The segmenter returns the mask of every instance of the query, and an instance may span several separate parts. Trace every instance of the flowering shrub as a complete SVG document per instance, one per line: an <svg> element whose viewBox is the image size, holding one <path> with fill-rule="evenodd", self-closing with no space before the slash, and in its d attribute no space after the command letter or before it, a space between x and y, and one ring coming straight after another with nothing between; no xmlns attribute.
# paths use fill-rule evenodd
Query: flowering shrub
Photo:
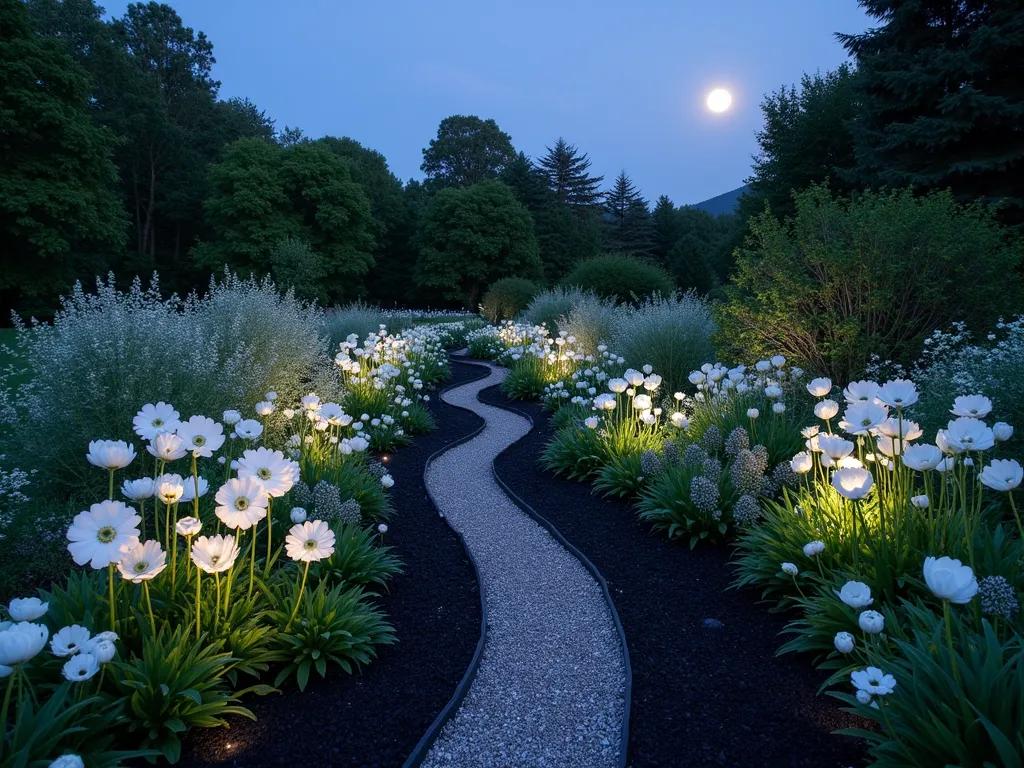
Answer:
<svg viewBox="0 0 1024 768"><path fill-rule="evenodd" d="M523 313L523 319L530 324L538 326L543 325L555 333L565 329L561 327L572 308L581 302L584 298L584 292L578 288L557 286L535 295Z"/></svg>

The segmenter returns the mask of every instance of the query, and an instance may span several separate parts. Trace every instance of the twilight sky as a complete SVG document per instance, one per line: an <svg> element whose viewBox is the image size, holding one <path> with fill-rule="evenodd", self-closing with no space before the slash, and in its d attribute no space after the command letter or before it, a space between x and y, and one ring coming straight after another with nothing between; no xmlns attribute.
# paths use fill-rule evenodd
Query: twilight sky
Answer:
<svg viewBox="0 0 1024 768"><path fill-rule="evenodd" d="M383 153L399 178L420 177L421 150L435 136L439 121L452 113L494 118L519 149L536 158L561 135L591 156L592 170L610 180L624 168L649 200L666 193L678 204L695 203L739 186L748 175L763 94L798 81L803 72L830 69L847 59L833 32L860 32L870 24L854 0L589 0L520 0L498 3L475 0L288 0L164 0L177 9L186 25L205 32L214 45L214 76L222 82L221 98L248 96L282 127L300 126L308 137L349 136ZM705 94L717 85L732 90L734 106L724 115L711 115L704 106ZM100 1L112 16L122 15L128 2Z"/></svg>

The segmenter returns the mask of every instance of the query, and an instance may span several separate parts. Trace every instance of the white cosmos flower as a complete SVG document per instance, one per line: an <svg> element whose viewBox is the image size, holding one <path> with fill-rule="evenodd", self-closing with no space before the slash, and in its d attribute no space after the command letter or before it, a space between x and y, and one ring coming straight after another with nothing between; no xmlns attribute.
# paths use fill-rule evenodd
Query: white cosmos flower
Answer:
<svg viewBox="0 0 1024 768"><path fill-rule="evenodd" d="M75 655L65 663L62 669L64 677L71 682L83 682L89 680L101 669L98 660L92 654L83 652Z"/></svg>
<svg viewBox="0 0 1024 768"><path fill-rule="evenodd" d="M857 689L871 695L883 696L892 693L896 687L896 679L890 674L885 674L880 668L868 666L867 669L851 672L851 682Z"/></svg>
<svg viewBox="0 0 1024 768"><path fill-rule="evenodd" d="M394 486L395 482L393 478L390 474L383 474L380 479L381 485L385 488L390 488Z"/></svg>
<svg viewBox="0 0 1024 768"><path fill-rule="evenodd" d="M853 636L850 632L841 631L836 634L834 640L834 646L839 653L846 654L851 653L855 647L855 641Z"/></svg>
<svg viewBox="0 0 1024 768"><path fill-rule="evenodd" d="M125 467L133 461L136 456L135 447L122 440L97 440L89 442L89 448L86 457L89 462L95 466L106 469L120 469Z"/></svg>
<svg viewBox="0 0 1024 768"><path fill-rule="evenodd" d="M150 540L138 544L124 555L118 563L118 569L123 578L133 583L139 583L152 579L166 568L166 553L162 548L160 542L156 540Z"/></svg>
<svg viewBox="0 0 1024 768"><path fill-rule="evenodd" d="M841 437L824 434L819 434L817 438L818 449L834 460L838 460L851 455L855 448L855 444Z"/></svg>
<svg viewBox="0 0 1024 768"><path fill-rule="evenodd" d="M869 634L880 634L884 629L884 616L879 612L872 610L865 610L858 617L858 626L865 632Z"/></svg>
<svg viewBox="0 0 1024 768"><path fill-rule="evenodd" d="M969 603L978 591L978 583L971 567L965 565L959 560L945 556L940 558L930 557L926 558L923 568L923 575L930 590L940 599L959 604Z"/></svg>
<svg viewBox="0 0 1024 768"><path fill-rule="evenodd" d="M833 385L831 379L822 377L813 379L806 385L807 390L812 396L819 397L826 397L831 391Z"/></svg>
<svg viewBox="0 0 1024 768"><path fill-rule="evenodd" d="M225 438L222 425L207 417L197 415L191 417L187 422L183 422L178 428L177 433L184 443L186 448L191 451L195 457L209 457L223 445Z"/></svg>
<svg viewBox="0 0 1024 768"><path fill-rule="evenodd" d="M235 432L241 439L253 440L261 436L264 430L262 423L254 419L244 419L235 425Z"/></svg>
<svg viewBox="0 0 1024 768"><path fill-rule="evenodd" d="M225 424L232 426L238 423L242 419L242 415L238 410L232 409L223 411L222 419Z"/></svg>
<svg viewBox="0 0 1024 768"><path fill-rule="evenodd" d="M1009 440L1013 436L1014 430L1013 426L1005 422L996 422L992 428L994 437L997 442L1004 442Z"/></svg>
<svg viewBox="0 0 1024 768"><path fill-rule="evenodd" d="M293 507L290 512L290 518L293 524L300 524L306 521L307 517L307 511L301 507Z"/></svg>
<svg viewBox="0 0 1024 768"><path fill-rule="evenodd" d="M43 602L37 597L30 597L28 598L15 598L11 600L8 606L8 612L12 620L17 622L22 621L31 622L45 615L48 609L48 602Z"/></svg>
<svg viewBox="0 0 1024 768"><path fill-rule="evenodd" d="M859 401L850 404L844 413L845 431L857 435L868 434L888 417L888 412L886 408L873 402Z"/></svg>
<svg viewBox="0 0 1024 768"><path fill-rule="evenodd" d="M799 474L804 474L810 471L813 466L813 459L810 453L803 451L793 456L790 463L793 471Z"/></svg>
<svg viewBox="0 0 1024 768"><path fill-rule="evenodd" d="M54 655L58 657L66 657L71 656L79 652L86 646L90 639L90 633L88 629L77 624L64 627L54 634L50 641L50 646Z"/></svg>
<svg viewBox="0 0 1024 768"><path fill-rule="evenodd" d="M865 402L873 401L878 391L879 386L876 382L868 380L861 380L863 381L851 382L844 391L844 397L848 403Z"/></svg>
<svg viewBox="0 0 1024 768"><path fill-rule="evenodd" d="M147 451L155 457L164 461L171 461L179 459L185 456L188 450L184 442L178 435L165 432L156 435L147 447Z"/></svg>
<svg viewBox="0 0 1024 768"><path fill-rule="evenodd" d="M92 568L98 569L119 561L124 553L138 543L140 516L136 514L122 502L107 500L90 506L90 510L77 513L67 533L68 549L77 565L90 564Z"/></svg>
<svg viewBox="0 0 1024 768"><path fill-rule="evenodd" d="M950 412L955 415L961 417L971 417L982 419L988 415L992 409L992 403L990 399L980 394L974 395L963 395L955 398L954 405Z"/></svg>
<svg viewBox="0 0 1024 768"><path fill-rule="evenodd" d="M804 545L803 550L804 555L808 557L813 557L822 553L825 549L825 543L819 540L815 540Z"/></svg>
<svg viewBox="0 0 1024 768"><path fill-rule="evenodd" d="M314 562L331 556L334 551L335 535L326 522L318 520L304 522L293 526L286 537L286 552L292 560L304 562Z"/></svg>
<svg viewBox="0 0 1024 768"><path fill-rule="evenodd" d="M262 417L268 416L274 412L275 408L274 403L267 401L257 402L255 406L256 414Z"/></svg>
<svg viewBox="0 0 1024 768"><path fill-rule="evenodd" d="M995 442L994 432L981 421L972 417L961 417L948 423L945 438L950 445L963 451L983 451L992 448Z"/></svg>
<svg viewBox="0 0 1024 768"><path fill-rule="evenodd" d="M876 439L876 444L878 452L890 458L900 455L905 444L906 443L880 434Z"/></svg>
<svg viewBox="0 0 1024 768"><path fill-rule="evenodd" d="M1018 487L1024 478L1024 471L1019 463L1013 459L998 459L992 461L982 469L979 478L984 485L996 491L1008 492Z"/></svg>
<svg viewBox="0 0 1024 768"><path fill-rule="evenodd" d="M184 536L192 536L198 533L202 528L202 522L196 518L191 516L179 518L176 524L175 529L178 534Z"/></svg>
<svg viewBox="0 0 1024 768"><path fill-rule="evenodd" d="M180 415L170 404L161 401L156 404L145 404L133 419L134 431L140 437L148 441L153 439L158 434L164 432L173 433L178 427Z"/></svg>
<svg viewBox="0 0 1024 768"><path fill-rule="evenodd" d="M918 402L918 393L916 387L911 381L903 379L897 379L884 383L876 393L875 398L878 402L893 408L906 408Z"/></svg>
<svg viewBox="0 0 1024 768"><path fill-rule="evenodd" d="M0 667L14 667L31 660L43 649L49 636L48 630L44 625L26 622L17 622L0 632ZM8 672L3 676L9 676Z"/></svg>
<svg viewBox="0 0 1024 768"><path fill-rule="evenodd" d="M152 478L145 477L134 480L127 480L123 481L121 488L122 495L131 500L136 501L140 501L151 498L155 492L155 485Z"/></svg>
<svg viewBox="0 0 1024 768"><path fill-rule="evenodd" d="M834 400L826 399L815 404L814 409L814 415L823 420L827 421L833 418L838 414L839 406Z"/></svg>
<svg viewBox="0 0 1024 768"><path fill-rule="evenodd" d="M215 515L229 528L247 530L267 516L268 495L258 479L251 477L240 477L227 481L217 492L215 497L217 504Z"/></svg>
<svg viewBox="0 0 1024 768"><path fill-rule="evenodd" d="M951 457L963 452L963 449L953 443L949 438L947 430L943 429L937 429L935 441L938 448L943 454L947 454Z"/></svg>
<svg viewBox="0 0 1024 768"><path fill-rule="evenodd" d="M246 450L238 461L238 478L252 477L260 483L268 495L275 498L281 497L290 491L298 477L298 466L287 459L281 451L258 447L260 448Z"/></svg>
<svg viewBox="0 0 1024 768"><path fill-rule="evenodd" d="M868 495L873 485L873 478L870 472L864 468L846 467L834 472L831 481L832 486L844 497L853 500L859 500Z"/></svg>
<svg viewBox="0 0 1024 768"><path fill-rule="evenodd" d="M600 421L597 416L589 416L584 421L585 425L590 429L596 429L599 425Z"/></svg>
<svg viewBox="0 0 1024 768"><path fill-rule="evenodd" d="M920 444L907 446L902 455L902 460L905 465L913 470L922 471L935 469L942 460L942 453L937 446L926 444Z"/></svg>
<svg viewBox="0 0 1024 768"><path fill-rule="evenodd" d="M173 504L179 502L184 492L184 479L179 474L164 474L157 477L155 483L155 495L166 505Z"/></svg>
<svg viewBox="0 0 1024 768"><path fill-rule="evenodd" d="M900 438L902 429L902 436L904 441L911 441L917 439L923 435L923 431L918 423L905 419L900 419L889 417L878 425L877 432L881 435L891 438Z"/></svg>
<svg viewBox="0 0 1024 768"><path fill-rule="evenodd" d="M207 573L213 574L223 572L231 568L238 556L239 550L234 535L216 535L211 537L199 536L192 544L191 558L198 568Z"/></svg>
<svg viewBox="0 0 1024 768"><path fill-rule="evenodd" d="M183 479L183 492L179 500L181 503L190 502L194 500L196 496L196 487L198 484L198 497L204 497L209 489L209 483L204 477L200 476L197 477L189 476Z"/></svg>
<svg viewBox="0 0 1024 768"><path fill-rule="evenodd" d="M843 585L842 590L836 593L842 602L848 606L855 609L860 609L872 604L873 600L870 589L866 584L856 581L850 581Z"/></svg>

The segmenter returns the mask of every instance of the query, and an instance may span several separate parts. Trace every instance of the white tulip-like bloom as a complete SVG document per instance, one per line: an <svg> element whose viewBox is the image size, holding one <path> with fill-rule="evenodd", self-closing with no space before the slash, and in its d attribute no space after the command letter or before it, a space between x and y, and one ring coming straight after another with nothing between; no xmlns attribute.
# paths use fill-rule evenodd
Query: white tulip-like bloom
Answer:
<svg viewBox="0 0 1024 768"><path fill-rule="evenodd" d="M955 398L953 407L950 412L959 417L971 417L982 419L986 417L992 410L992 403L990 399L980 394L973 395L963 395Z"/></svg>
<svg viewBox="0 0 1024 768"><path fill-rule="evenodd" d="M180 474L164 474L157 477L155 483L155 495L166 505L173 504L179 502L184 492L184 487L185 481Z"/></svg>
<svg viewBox="0 0 1024 768"><path fill-rule="evenodd" d="M235 432L240 438L248 440L253 440L261 436L264 430L262 423L254 419L244 419L235 425Z"/></svg>
<svg viewBox="0 0 1024 768"><path fill-rule="evenodd" d="M363 437L358 436L350 438L348 442L354 452L365 452L369 447L369 441Z"/></svg>
<svg viewBox="0 0 1024 768"><path fill-rule="evenodd" d="M255 406L255 411L259 416L264 417L271 415L274 411L275 407L273 403L269 401L260 401Z"/></svg>
<svg viewBox="0 0 1024 768"><path fill-rule="evenodd" d="M246 450L238 461L238 478L252 477L257 480L269 496L278 498L289 492L298 478L298 467L287 459L281 451L258 447L260 448Z"/></svg>
<svg viewBox="0 0 1024 768"><path fill-rule="evenodd" d="M646 376L643 382L643 386L645 390L652 392L658 389L663 381L662 377L656 374L651 373Z"/></svg>
<svg viewBox="0 0 1024 768"><path fill-rule="evenodd" d="M820 433L820 428L816 425L812 425L801 429L800 433L804 438L809 439L814 438Z"/></svg>
<svg viewBox="0 0 1024 768"><path fill-rule="evenodd" d="M983 451L992 448L995 442L994 432L981 421L972 417L961 417L948 423L944 436L949 445L961 451Z"/></svg>
<svg viewBox="0 0 1024 768"><path fill-rule="evenodd" d="M747 411L747 417L752 420L756 420L760 414L758 408L749 408Z"/></svg>
<svg viewBox="0 0 1024 768"><path fill-rule="evenodd" d="M616 409L616 398L609 394L601 394L594 398L593 403L596 409L610 411Z"/></svg>
<svg viewBox="0 0 1024 768"><path fill-rule="evenodd" d="M127 480L123 481L121 488L122 495L132 501L141 501L151 498L155 492L155 484L152 478L144 477L134 480Z"/></svg>
<svg viewBox="0 0 1024 768"><path fill-rule="evenodd" d="M95 466L110 470L123 468L129 465L137 455L134 446L122 440L97 440L89 442L89 448L86 457L89 462Z"/></svg>
<svg viewBox="0 0 1024 768"><path fill-rule="evenodd" d="M872 610L866 610L861 613L858 618L858 624L861 629L868 634L880 634L884 629L884 616L879 612Z"/></svg>
<svg viewBox="0 0 1024 768"><path fill-rule="evenodd" d="M83 759L78 754L65 754L50 763L49 768L85 768Z"/></svg>
<svg viewBox="0 0 1024 768"><path fill-rule="evenodd" d="M63 658L79 653L89 643L91 636L89 630L77 624L64 627L54 634L50 641L51 650L55 656Z"/></svg>
<svg viewBox="0 0 1024 768"><path fill-rule="evenodd" d="M584 419L584 424L590 429L596 429L599 425L600 421L597 416L591 416Z"/></svg>
<svg viewBox="0 0 1024 768"><path fill-rule="evenodd" d="M81 652L89 654L95 657L98 663L102 665L110 662L116 654L116 647L113 640L101 636L97 636L92 638L82 646ZM115 634L113 633L102 633L105 634Z"/></svg>
<svg viewBox="0 0 1024 768"><path fill-rule="evenodd" d="M844 423L843 427L848 433L856 435L864 435L868 434L888 418L888 411L886 407L867 401L859 401L849 405L844 413Z"/></svg>
<svg viewBox="0 0 1024 768"><path fill-rule="evenodd" d="M183 479L183 492L179 500L182 503L191 502L197 497L196 488L198 485L198 497L200 498L206 495L209 489L209 483L203 476L194 477L190 476Z"/></svg>
<svg viewBox="0 0 1024 768"><path fill-rule="evenodd" d="M863 608L872 604L873 600L870 589L866 584L856 581L849 581L842 587L841 591L835 593L843 603L852 608L857 609Z"/></svg>
<svg viewBox="0 0 1024 768"><path fill-rule="evenodd" d="M186 537L196 535L202 528L202 522L198 519L191 516L179 518L175 526L177 534Z"/></svg>
<svg viewBox="0 0 1024 768"><path fill-rule="evenodd" d="M269 497L260 481L254 477L247 476L228 480L218 491L215 497L217 504L215 515L229 528L247 530L266 517Z"/></svg>
<svg viewBox="0 0 1024 768"><path fill-rule="evenodd" d="M82 652L75 655L65 663L62 669L64 677L71 682L83 682L90 679L99 672L100 666L96 657L89 653Z"/></svg>
<svg viewBox="0 0 1024 768"><path fill-rule="evenodd" d="M875 394L875 399L879 402L890 407L900 409L909 407L918 401L918 393L915 385L911 381L903 379L897 379L884 383Z"/></svg>
<svg viewBox="0 0 1024 768"><path fill-rule="evenodd" d="M311 393L301 397L300 401L303 408L308 411L314 411L320 408L320 400L318 396L312 393Z"/></svg>
<svg viewBox="0 0 1024 768"><path fill-rule="evenodd" d="M384 523L380 523L377 527L378 532L383 535L383 534L387 533L388 529L388 526Z"/></svg>
<svg viewBox="0 0 1024 768"><path fill-rule="evenodd" d="M195 457L209 457L223 445L225 438L222 425L207 417L197 415L182 423L178 428L177 433L184 443L186 448L192 452Z"/></svg>
<svg viewBox="0 0 1024 768"><path fill-rule="evenodd" d="M643 385L645 377L643 373L634 369L627 369L623 376L630 386L635 387L639 387Z"/></svg>
<svg viewBox="0 0 1024 768"><path fill-rule="evenodd" d="M133 423L135 433L143 439L149 441L155 438L157 434L164 432L172 433L178 428L180 415L170 404L160 401L154 405L150 404L144 405L134 418Z"/></svg>
<svg viewBox="0 0 1024 768"><path fill-rule="evenodd" d="M699 371L694 371L689 374L688 379L690 383L696 386L700 385L704 382L706 378L705 374Z"/></svg>
<svg viewBox="0 0 1024 768"><path fill-rule="evenodd" d="M835 417L839 411L839 404L830 399L825 399L815 404L814 409L815 416L823 420L827 421Z"/></svg>
<svg viewBox="0 0 1024 768"><path fill-rule="evenodd" d="M826 397L832 390L833 384L830 378L821 377L812 379L806 386L807 391L814 397Z"/></svg>
<svg viewBox="0 0 1024 768"><path fill-rule="evenodd" d="M11 600L8 606L8 612L12 620L17 622L22 621L31 622L45 615L48 609L49 603L41 601L38 597L31 597L27 598L15 598Z"/></svg>
<svg viewBox="0 0 1024 768"><path fill-rule="evenodd" d="M638 410L644 411L645 410L650 410L653 406L652 399L647 395L640 394L642 395L636 395L633 401L633 407Z"/></svg>
<svg viewBox="0 0 1024 768"><path fill-rule="evenodd" d="M1024 478L1024 469L1015 459L998 459L991 462L982 469L979 478L982 484L996 491L1007 492L1017 488Z"/></svg>
<svg viewBox="0 0 1024 768"><path fill-rule="evenodd" d="M780 402L777 402L772 405L772 410L774 414L781 415L786 411L786 407L784 403Z"/></svg>
<svg viewBox="0 0 1024 768"><path fill-rule="evenodd" d="M1004 442L1009 440L1013 436L1014 430L1013 426L1005 422L998 422L993 425L992 429L994 437L997 442Z"/></svg>
<svg viewBox="0 0 1024 768"><path fill-rule="evenodd" d="M959 604L969 603L978 591L978 583L971 567L965 565L959 560L944 556L940 558L930 557L926 558L923 568L924 578L930 590L940 599Z"/></svg>
<svg viewBox="0 0 1024 768"><path fill-rule="evenodd" d="M339 403L329 402L322 405L320 409L320 416L330 424L334 426L346 426L351 423L352 417L347 415ZM343 421L347 416L347 422L343 423Z"/></svg>
<svg viewBox="0 0 1024 768"><path fill-rule="evenodd" d="M390 474L383 474L380 479L381 484L384 488L388 489L394 486L395 482L393 478Z"/></svg>
<svg viewBox="0 0 1024 768"><path fill-rule="evenodd" d="M788 575L792 576L796 576L799 572L797 566L790 562L783 562L781 565L781 570Z"/></svg>
<svg viewBox="0 0 1024 768"><path fill-rule="evenodd" d="M224 423L230 426L233 426L242 420L242 415L238 410L232 409L223 411L222 418Z"/></svg>
<svg viewBox="0 0 1024 768"><path fill-rule="evenodd" d="M777 369L781 369L785 365L786 361L785 357L781 355L776 355L772 357L771 356L770 361L773 367Z"/></svg>
<svg viewBox="0 0 1024 768"><path fill-rule="evenodd" d="M237 559L239 551L234 535L217 535L209 537L201 536L192 543L191 557L196 566L205 572L211 574L221 573L231 568Z"/></svg>
<svg viewBox="0 0 1024 768"><path fill-rule="evenodd" d="M609 390L614 393L619 394L625 392L629 385L625 379L621 378L613 378L608 380L607 385Z"/></svg>
<svg viewBox="0 0 1024 768"><path fill-rule="evenodd" d="M138 544L124 555L118 564L118 569L124 579L134 583L139 583L152 579L164 570L167 564L166 560L167 556L158 540L150 540Z"/></svg>
<svg viewBox="0 0 1024 768"><path fill-rule="evenodd" d="M815 540L804 545L803 550L804 555L808 557L814 557L822 553L825 549L825 543L819 540Z"/></svg>
<svg viewBox="0 0 1024 768"><path fill-rule="evenodd" d="M188 451L184 441L177 435L171 433L166 432L157 434L147 447L147 451L152 455L157 458L164 461L173 461L184 457Z"/></svg>
<svg viewBox="0 0 1024 768"><path fill-rule="evenodd" d="M89 563L93 569L105 568L108 564L118 562L124 553L138 543L140 516L136 514L122 502L107 500L90 506L90 510L81 512L76 515L67 533L69 551L75 563L81 565Z"/></svg>
<svg viewBox="0 0 1024 768"><path fill-rule="evenodd" d="M335 535L326 522L319 520L317 521L308 521L293 526L286 537L285 545L288 556L295 561L306 562L313 562L330 557L334 553Z"/></svg>
<svg viewBox="0 0 1024 768"><path fill-rule="evenodd" d="M817 449L836 461L851 455L856 447L854 443L841 437L824 434L817 435Z"/></svg>
<svg viewBox="0 0 1024 768"><path fill-rule="evenodd" d="M846 456L834 461L833 465L834 465L836 469L841 469L848 468L859 469L863 467L863 465L861 461L855 457L851 456ZM825 465L825 461L823 456L823 465Z"/></svg>
<svg viewBox="0 0 1024 768"><path fill-rule="evenodd" d="M290 512L290 518L293 524L300 524L306 521L307 517L307 511L301 507L293 507Z"/></svg>
<svg viewBox="0 0 1024 768"><path fill-rule="evenodd" d="M782 389L776 385L770 385L764 388L764 392L765 396L771 399L776 399L782 397L783 393Z"/></svg>
<svg viewBox="0 0 1024 768"><path fill-rule="evenodd" d="M867 469L852 467L844 467L833 473L831 483L838 493L848 499L855 500L862 499L870 493L873 485L873 477Z"/></svg>
<svg viewBox="0 0 1024 768"><path fill-rule="evenodd" d="M925 471L935 469L943 459L942 453L936 445L926 444L914 445L906 446L901 458L904 464L911 469L918 471Z"/></svg>
<svg viewBox="0 0 1024 768"><path fill-rule="evenodd" d="M890 674L886 674L880 669L876 667L867 667L867 669L851 672L851 681L855 688L870 695L884 696L892 693L896 687L896 679Z"/></svg>
<svg viewBox="0 0 1024 768"><path fill-rule="evenodd" d="M936 467L937 472L945 472L953 470L956 465L955 457L949 456L942 459L942 460Z"/></svg>
<svg viewBox="0 0 1024 768"><path fill-rule="evenodd" d="M852 634L844 631L840 631L835 635L834 642L834 646L839 653L846 654L851 653L855 647L855 640Z"/></svg>
<svg viewBox="0 0 1024 768"><path fill-rule="evenodd" d="M771 370L772 366L771 362L767 360L759 360L755 365L756 371L763 373Z"/></svg>
<svg viewBox="0 0 1024 768"><path fill-rule="evenodd" d="M920 509L927 509L930 505L930 498L926 495L916 495L911 497L910 502L913 507Z"/></svg>
<svg viewBox="0 0 1024 768"><path fill-rule="evenodd" d="M918 439L923 435L923 431L918 423L905 419L901 419L890 417L885 420L878 425L877 430L878 434L890 438L897 439L901 437L901 431L903 441L912 441Z"/></svg>
<svg viewBox="0 0 1024 768"><path fill-rule="evenodd" d="M873 401L879 389L879 385L876 382L868 380L860 380L862 381L852 382L844 389L844 397L848 403L865 402L869 402Z"/></svg>
<svg viewBox="0 0 1024 768"><path fill-rule="evenodd" d="M790 465L793 471L798 474L805 474L813 468L813 457L809 452L803 451L793 456L790 462Z"/></svg>
<svg viewBox="0 0 1024 768"><path fill-rule="evenodd" d="M45 646L49 635L48 630L44 625L26 622L21 622L10 625L6 630L0 631L0 667L14 667L29 661L37 655Z"/></svg>

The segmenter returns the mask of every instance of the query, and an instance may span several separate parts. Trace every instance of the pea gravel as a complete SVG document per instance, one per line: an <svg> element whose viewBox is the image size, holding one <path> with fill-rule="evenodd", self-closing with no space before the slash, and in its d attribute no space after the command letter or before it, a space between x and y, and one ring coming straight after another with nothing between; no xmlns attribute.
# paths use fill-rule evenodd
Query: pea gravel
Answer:
<svg viewBox="0 0 1024 768"><path fill-rule="evenodd" d="M444 726L423 764L426 768L461 767L598 768L617 765L624 705L625 674L622 651L613 620L599 587L584 566L508 498L493 479L491 465L495 455L530 431L530 423L521 416L478 402L476 393L503 380L506 370L491 366L490 376L448 391L442 396L447 403L473 411L485 419L487 425L477 437L440 455L427 470L426 483L441 513L464 538L478 565L487 607L488 624L482 660L473 683L457 714Z"/></svg>

